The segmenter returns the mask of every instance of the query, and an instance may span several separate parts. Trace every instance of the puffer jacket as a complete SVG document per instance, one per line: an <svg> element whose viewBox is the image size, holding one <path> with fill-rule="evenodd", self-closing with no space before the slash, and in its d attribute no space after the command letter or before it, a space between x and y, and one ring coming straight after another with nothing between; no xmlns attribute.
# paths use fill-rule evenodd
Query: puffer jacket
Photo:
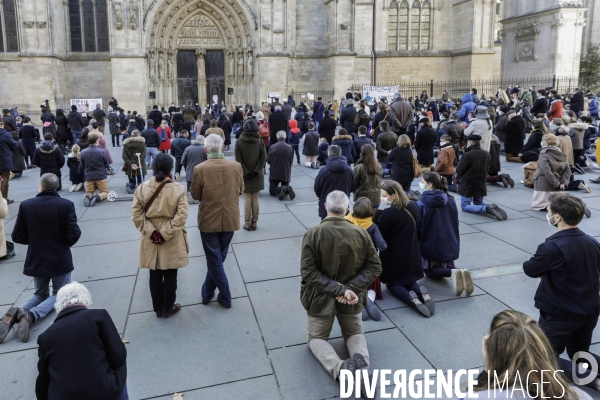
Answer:
<svg viewBox="0 0 600 400"><path fill-rule="evenodd" d="M450 195L440 190L425 190L417 204L420 211L420 218L419 231L421 255L426 260L444 262L453 261L459 259L460 243L458 213L456 203Z"/></svg>
<svg viewBox="0 0 600 400"><path fill-rule="evenodd" d="M105 151L96 145L91 145L81 152L81 163L80 167L83 172L83 174L85 181L99 181L107 179L106 171L109 167L109 161Z"/></svg>
<svg viewBox="0 0 600 400"><path fill-rule="evenodd" d="M123 141L123 147L122 156L123 160L127 166L126 174L127 176L138 175L140 174L140 168L134 171L131 167L133 163L139 166L141 161L141 172L144 177L147 173L147 166L145 162L146 152L147 152L144 138L139 136L137 137L131 137ZM141 153L138 160L137 153Z"/></svg>
<svg viewBox="0 0 600 400"><path fill-rule="evenodd" d="M561 152L559 148L553 146L543 147L540 153L537 163L537 169L533 177L534 183L534 188L536 191L551 192L559 191L560 184L568 185L571 173L569 167L567 164L567 156Z"/></svg>
<svg viewBox="0 0 600 400"><path fill-rule="evenodd" d="M244 180L244 193L258 192L264 188L264 169L266 161L266 149L263 141L257 132L243 132L239 139L235 142L235 158L236 162L240 163L242 167ZM253 172L254 177L250 177Z"/></svg>
<svg viewBox="0 0 600 400"><path fill-rule="evenodd" d="M465 94L462 98L462 103L459 115L459 119L462 121L467 122L468 120L469 113L473 112L476 108L476 104L472 101L472 95L470 94Z"/></svg>
<svg viewBox="0 0 600 400"><path fill-rule="evenodd" d="M327 195L333 191L338 190L344 192L348 197L353 190L354 180L353 172L348 165L345 157L338 155L329 158L324 168L321 168L315 180L314 187L315 194L319 199L319 217L324 218L328 215L324 207Z"/></svg>
<svg viewBox="0 0 600 400"><path fill-rule="evenodd" d="M87 125L84 120L80 113L76 111L71 111L68 115L68 121L70 129L76 131L82 131L85 126Z"/></svg>
<svg viewBox="0 0 600 400"><path fill-rule="evenodd" d="M569 125L569 136L572 140L573 150L582 150L584 147L584 138L585 130L587 129L588 125L584 123L575 123Z"/></svg>
<svg viewBox="0 0 600 400"><path fill-rule="evenodd" d="M352 136L348 135L337 135L332 138L332 145L336 145L340 147L342 151L342 155L347 159L348 164L353 164L356 159L358 158L356 152L354 145Z"/></svg>
<svg viewBox="0 0 600 400"><path fill-rule="evenodd" d="M40 176L46 173L52 173L61 178L61 169L65 163L65 159L61 150L51 141L44 141L40 147L36 151L33 158L33 164L36 165L40 168Z"/></svg>
<svg viewBox="0 0 600 400"><path fill-rule="evenodd" d="M301 257L301 273L302 279L300 295L301 301L308 315L314 317L323 317L337 315L355 315L361 312L362 308L366 303L366 289L382 272L381 263L368 231L354 224L342 217L329 217L308 231L303 238ZM359 296L359 301L353 305L345 305L336 301L336 297L344 294L346 288L353 290Z"/></svg>
<svg viewBox="0 0 600 400"><path fill-rule="evenodd" d="M180 160L186 148L191 145L191 141L189 139L182 137L178 137L172 141L170 151L172 156Z"/></svg>

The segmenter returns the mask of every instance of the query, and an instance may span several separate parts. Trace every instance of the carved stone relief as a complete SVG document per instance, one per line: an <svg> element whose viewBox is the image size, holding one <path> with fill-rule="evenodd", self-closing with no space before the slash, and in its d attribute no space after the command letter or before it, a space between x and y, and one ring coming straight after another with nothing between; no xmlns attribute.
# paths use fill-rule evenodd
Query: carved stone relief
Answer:
<svg viewBox="0 0 600 400"><path fill-rule="evenodd" d="M193 18L187 22L181 30L178 37L177 42L178 48L196 48L200 47L205 48L224 48L224 43L220 31L216 25L208 18L204 16L199 16Z"/></svg>
<svg viewBox="0 0 600 400"><path fill-rule="evenodd" d="M115 26L117 30L121 30L123 27L122 9L122 5L121 1L115 1L113 2L115 14Z"/></svg>
<svg viewBox="0 0 600 400"><path fill-rule="evenodd" d="M238 55L238 78L243 78L244 74L244 54L243 52L239 52Z"/></svg>
<svg viewBox="0 0 600 400"><path fill-rule="evenodd" d="M130 0L129 5L129 26L131 30L135 30L137 27L137 12L136 1L134 0Z"/></svg>
<svg viewBox="0 0 600 400"><path fill-rule="evenodd" d="M197 60L198 80L204 79L206 78L205 63L205 58L206 51L203 49L198 49L196 50Z"/></svg>

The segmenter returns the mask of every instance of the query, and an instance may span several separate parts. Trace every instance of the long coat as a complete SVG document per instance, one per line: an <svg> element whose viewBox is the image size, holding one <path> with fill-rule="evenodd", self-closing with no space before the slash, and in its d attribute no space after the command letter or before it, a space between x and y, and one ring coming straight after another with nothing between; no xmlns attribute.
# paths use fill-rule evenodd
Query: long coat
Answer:
<svg viewBox="0 0 600 400"><path fill-rule="evenodd" d="M39 193L34 197L21 202L12 234L13 241L20 244L28 245L23 274L30 276L44 278L50 278L68 273L74 269L70 247L76 244L80 237L81 231L77 224L77 218L73 201L61 198L56 191L47 190Z"/></svg>
<svg viewBox="0 0 600 400"><path fill-rule="evenodd" d="M57 124L56 133L56 137L57 139L66 140L72 139L72 136L69 131L68 124L68 120L64 113L61 113L56 115L56 126Z"/></svg>
<svg viewBox="0 0 600 400"><path fill-rule="evenodd" d="M419 210L417 204L411 201L405 209L399 209L391 207L384 209L382 214L378 217L377 224L379 229L388 246L386 250L380 252L380 257L382 264L383 271L380 277L382 283L388 284L409 285L420 279L424 276L417 230L419 219Z"/></svg>
<svg viewBox="0 0 600 400"><path fill-rule="evenodd" d="M478 197L487 195L487 177L491 160L490 153L482 149L478 143L467 147L463 156L462 156L456 169L456 173L460 178L457 190L457 193L465 197Z"/></svg>
<svg viewBox="0 0 600 400"><path fill-rule="evenodd" d="M207 156L204 145L196 141L194 141L190 146L186 147L181 158L181 164L185 167L186 181L187 182L191 183L193 179L194 168L199 164L207 160Z"/></svg>
<svg viewBox="0 0 600 400"><path fill-rule="evenodd" d="M38 399L65 399L116 400L120 398L125 386L127 374L126 360L127 352L119 333L107 311L102 309L87 309L83 306L76 305L64 309L59 313L54 322L38 339L38 367L39 373L36 383L36 394ZM75 370L77 378L72 378Z"/></svg>
<svg viewBox="0 0 600 400"><path fill-rule="evenodd" d="M27 153L22 144L21 141L18 140L16 141L17 145L17 149L12 151L14 163L13 171L22 171L26 169L27 168L24 157L25 157Z"/></svg>
<svg viewBox="0 0 600 400"><path fill-rule="evenodd" d="M319 136L327 139L328 143L331 144L332 139L335 135L336 130L337 126L337 122L333 118L329 117L324 117L321 121L318 128Z"/></svg>
<svg viewBox="0 0 600 400"><path fill-rule="evenodd" d="M556 147L550 146L542 148L537 164L537 168L533 178L535 191L552 192L559 191L560 184L568 185L571 173L569 166L567 164L567 157Z"/></svg>
<svg viewBox="0 0 600 400"><path fill-rule="evenodd" d="M60 149L49 141L44 141L42 145L36 151L33 158L33 164L37 165L40 169L40 176L46 173L52 173L56 175L60 178L61 176L61 169L65 163L64 155Z"/></svg>
<svg viewBox="0 0 600 400"><path fill-rule="evenodd" d="M355 165L354 170L354 202L359 198L364 197L370 200L373 207L377 207L380 203L381 195L381 189L380 189L382 177L382 172L380 168L376 174L369 174L365 164L361 162L361 163Z"/></svg>
<svg viewBox="0 0 600 400"><path fill-rule="evenodd" d="M392 179L400 184L414 181L413 160L413 154L410 147L397 147L392 150L387 159L391 164L391 170Z"/></svg>
<svg viewBox="0 0 600 400"><path fill-rule="evenodd" d="M525 122L521 116L515 116L507 122L503 129L503 133L505 134L505 152L512 154L519 154L523 146L525 137Z"/></svg>
<svg viewBox="0 0 600 400"><path fill-rule="evenodd" d="M293 161L294 149L283 140L279 140L278 142L270 147L267 157L267 161L270 165L269 176L270 181L291 182L291 168Z"/></svg>
<svg viewBox="0 0 600 400"><path fill-rule="evenodd" d="M37 135L34 126L29 123L25 123L20 129L19 132L19 136L26 151L26 156L31 157L31 159L34 155L36 150L36 143Z"/></svg>
<svg viewBox="0 0 600 400"><path fill-rule="evenodd" d="M245 193L258 192L264 189L264 170L266 159L266 149L263 141L257 132L244 132L235 143L235 161L241 164L243 171ZM246 176L254 171L257 175L251 179Z"/></svg>
<svg viewBox="0 0 600 400"><path fill-rule="evenodd" d="M433 147L434 147L436 139L436 133L434 129L429 127L425 127L418 131L414 145L417 152L417 159L420 165L432 165L434 161Z"/></svg>
<svg viewBox="0 0 600 400"><path fill-rule="evenodd" d="M268 118L268 121L270 129L270 143L273 144L277 143L276 133L280 131L284 131L287 132L289 128L287 116L281 111L277 111L270 114Z"/></svg>
<svg viewBox="0 0 600 400"><path fill-rule="evenodd" d="M7 202L5 198L0 198L0 257L4 257L7 253L7 249L5 237L4 223L4 219L8 216L8 211L9 211Z"/></svg>
<svg viewBox="0 0 600 400"><path fill-rule="evenodd" d="M319 137L317 132L313 131L308 131L303 137L304 146L302 152L303 155L308 156L319 156Z"/></svg>
<svg viewBox="0 0 600 400"><path fill-rule="evenodd" d="M162 184L153 177L138 187L134 194L132 209L132 220L137 230L141 233L139 259L139 267L157 270L175 269L187 266L189 262L188 258L189 248L187 237L186 223L188 215L188 203L185 186L169 180L158 195L148 210L144 213L144 207L157 189ZM154 231L158 231L166 242L160 246L153 244L151 237Z"/></svg>
<svg viewBox="0 0 600 400"><path fill-rule="evenodd" d="M127 166L126 174L127 176L138 175L140 174L140 168L134 171L131 167L133 163L139 166L141 160L141 172L144 177L147 173L147 166L145 160L147 149L146 151L145 139L140 136L136 137L131 137L123 141L123 146L122 157ZM141 153L138 161L137 153Z"/></svg>

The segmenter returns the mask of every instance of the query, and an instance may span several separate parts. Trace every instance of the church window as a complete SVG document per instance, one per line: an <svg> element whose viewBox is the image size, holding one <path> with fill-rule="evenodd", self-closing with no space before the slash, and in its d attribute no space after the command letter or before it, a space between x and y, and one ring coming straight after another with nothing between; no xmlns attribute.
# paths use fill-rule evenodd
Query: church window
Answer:
<svg viewBox="0 0 600 400"><path fill-rule="evenodd" d="M17 22L15 0L3 0L0 12L0 52L18 52L19 50L17 27Z"/></svg>
<svg viewBox="0 0 600 400"><path fill-rule="evenodd" d="M399 0L392 0L389 7L388 32L388 50L430 50L430 29L431 7L429 0L414 0L410 6L408 0L397 1Z"/></svg>
<svg viewBox="0 0 600 400"><path fill-rule="evenodd" d="M69 18L70 30L71 52L109 52L108 20L108 9L107 0L69 0Z"/></svg>
<svg viewBox="0 0 600 400"><path fill-rule="evenodd" d="M403 50L407 48L408 30L408 13L409 7L408 2L404 0L399 3L395 0L393 0L390 6L390 12L388 26L388 50Z"/></svg>

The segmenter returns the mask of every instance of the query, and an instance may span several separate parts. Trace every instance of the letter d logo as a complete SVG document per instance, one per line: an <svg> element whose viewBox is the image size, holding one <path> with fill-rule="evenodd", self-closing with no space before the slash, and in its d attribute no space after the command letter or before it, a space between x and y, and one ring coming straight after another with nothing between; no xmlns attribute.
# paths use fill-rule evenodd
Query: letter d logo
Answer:
<svg viewBox="0 0 600 400"><path fill-rule="evenodd" d="M598 364L595 358L590 353L584 352L578 352L574 354L572 361L572 376L573 382L577 385L581 385L583 386L588 384L595 380L598 372ZM589 373L589 375L585 377L580 377L577 375L582 375L586 373L587 370L591 370L596 373ZM585 362L578 364L574 362L579 359L585 359Z"/></svg>

